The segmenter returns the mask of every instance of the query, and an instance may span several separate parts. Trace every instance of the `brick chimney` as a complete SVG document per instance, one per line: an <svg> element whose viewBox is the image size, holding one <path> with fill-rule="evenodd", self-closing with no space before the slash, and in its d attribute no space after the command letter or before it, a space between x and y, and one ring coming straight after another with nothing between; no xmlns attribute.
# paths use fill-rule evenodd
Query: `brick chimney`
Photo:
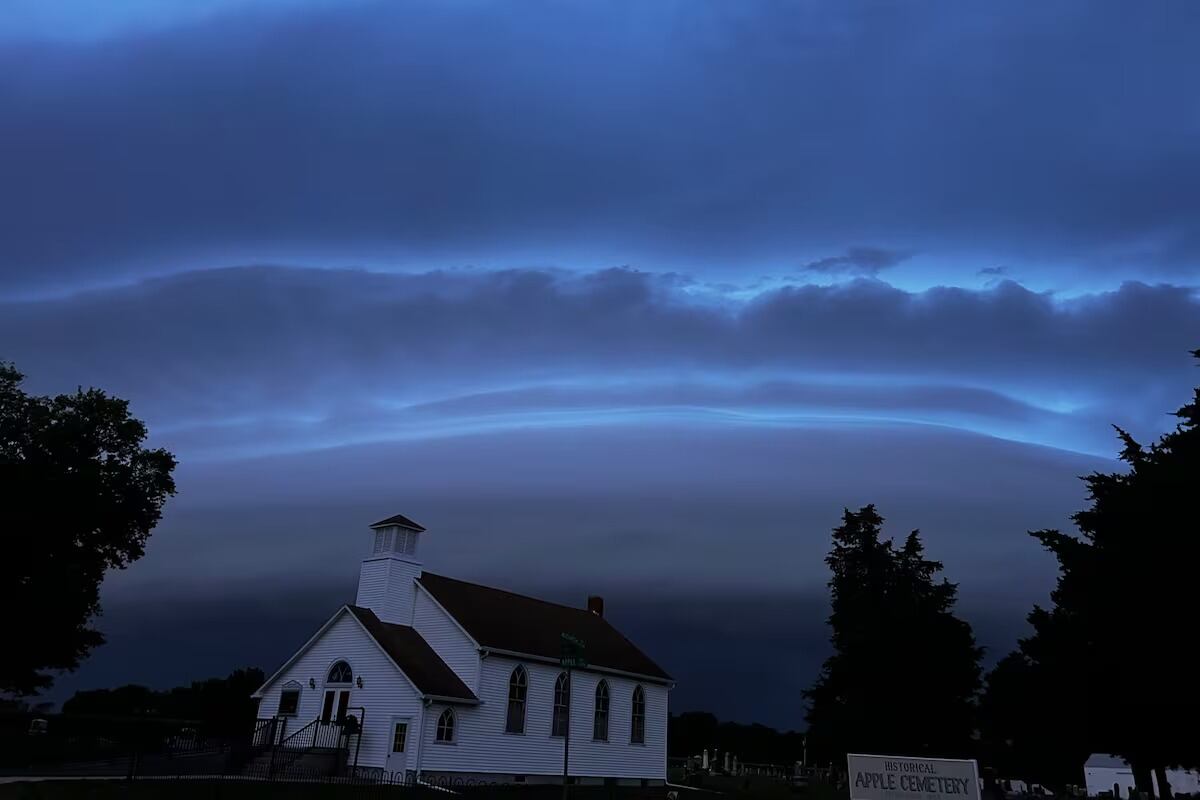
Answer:
<svg viewBox="0 0 1200 800"><path fill-rule="evenodd" d="M600 617L604 617L604 601L602 596L590 595L587 599L587 610Z"/></svg>

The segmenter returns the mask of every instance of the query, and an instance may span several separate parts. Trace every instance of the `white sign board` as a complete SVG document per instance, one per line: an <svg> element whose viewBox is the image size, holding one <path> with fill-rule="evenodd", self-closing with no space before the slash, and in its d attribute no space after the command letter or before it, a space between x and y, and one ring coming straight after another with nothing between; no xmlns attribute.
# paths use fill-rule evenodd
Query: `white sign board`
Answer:
<svg viewBox="0 0 1200 800"><path fill-rule="evenodd" d="M910 757L849 754L847 758L850 800L981 800L981 787L979 782L977 763L973 760L935 759Z"/></svg>

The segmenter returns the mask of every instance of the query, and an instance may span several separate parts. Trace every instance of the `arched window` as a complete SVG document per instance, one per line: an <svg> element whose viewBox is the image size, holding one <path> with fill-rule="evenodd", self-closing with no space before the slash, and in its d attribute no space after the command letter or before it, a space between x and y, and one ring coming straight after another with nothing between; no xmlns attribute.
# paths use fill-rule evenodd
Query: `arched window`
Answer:
<svg viewBox="0 0 1200 800"><path fill-rule="evenodd" d="M353 674L350 665L345 661L340 660L331 667L325 683L332 684L348 684L352 682Z"/></svg>
<svg viewBox="0 0 1200 800"><path fill-rule="evenodd" d="M554 691L554 699L551 735L555 737L565 737L569 723L570 687L570 680L566 672L559 675L556 681Z"/></svg>
<svg viewBox="0 0 1200 800"><path fill-rule="evenodd" d="M450 743L454 741L455 727L455 716L452 708L446 708L438 718L436 732L436 742Z"/></svg>
<svg viewBox="0 0 1200 800"><path fill-rule="evenodd" d="M524 728L527 690L527 674L523 667L519 665L512 672L509 682L507 718L505 732L519 734L524 733Z"/></svg>
<svg viewBox="0 0 1200 800"><path fill-rule="evenodd" d="M597 686L595 696L593 740L608 741L609 691L606 681L601 680Z"/></svg>
<svg viewBox="0 0 1200 800"><path fill-rule="evenodd" d="M645 740L645 694L643 688L639 685L633 689L631 716L631 744L644 744Z"/></svg>

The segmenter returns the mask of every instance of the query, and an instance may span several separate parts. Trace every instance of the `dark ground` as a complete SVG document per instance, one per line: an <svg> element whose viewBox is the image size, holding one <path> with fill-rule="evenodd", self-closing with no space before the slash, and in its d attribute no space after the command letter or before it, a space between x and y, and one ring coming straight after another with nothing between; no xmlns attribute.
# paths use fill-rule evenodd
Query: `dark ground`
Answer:
<svg viewBox="0 0 1200 800"><path fill-rule="evenodd" d="M447 796L440 792L382 785L340 785L324 783L261 782L232 780L173 779L139 779L131 782L123 780L62 780L0 784L0 800L150 800L154 798L179 798L183 800L263 800L270 798L293 800L417 800L434 800ZM803 789L794 789L785 783L765 778L730 778L715 776L707 778L703 790L680 790L679 800L844 800L843 795L830 786L816 785ZM490 787L460 793L471 800L558 800L561 796L557 787ZM630 789L613 792L602 787L587 787L572 791L572 800L657 800L665 797L666 789Z"/></svg>

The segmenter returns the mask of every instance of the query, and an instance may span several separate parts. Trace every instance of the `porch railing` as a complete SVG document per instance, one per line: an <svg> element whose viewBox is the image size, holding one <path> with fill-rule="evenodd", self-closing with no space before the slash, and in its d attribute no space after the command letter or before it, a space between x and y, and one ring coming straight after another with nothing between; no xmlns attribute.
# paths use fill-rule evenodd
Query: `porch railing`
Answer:
<svg viewBox="0 0 1200 800"><path fill-rule="evenodd" d="M285 737L279 738L272 750L269 769L269 775L276 775L281 773L307 753L321 753L332 754L335 759L344 760L348 749L350 735L343 721L315 719ZM340 768L342 763L335 765Z"/></svg>
<svg viewBox="0 0 1200 800"><path fill-rule="evenodd" d="M251 739L251 749L255 752L261 752L279 743L284 737L288 717L272 717L270 718L260 718L255 721L255 725Z"/></svg>

